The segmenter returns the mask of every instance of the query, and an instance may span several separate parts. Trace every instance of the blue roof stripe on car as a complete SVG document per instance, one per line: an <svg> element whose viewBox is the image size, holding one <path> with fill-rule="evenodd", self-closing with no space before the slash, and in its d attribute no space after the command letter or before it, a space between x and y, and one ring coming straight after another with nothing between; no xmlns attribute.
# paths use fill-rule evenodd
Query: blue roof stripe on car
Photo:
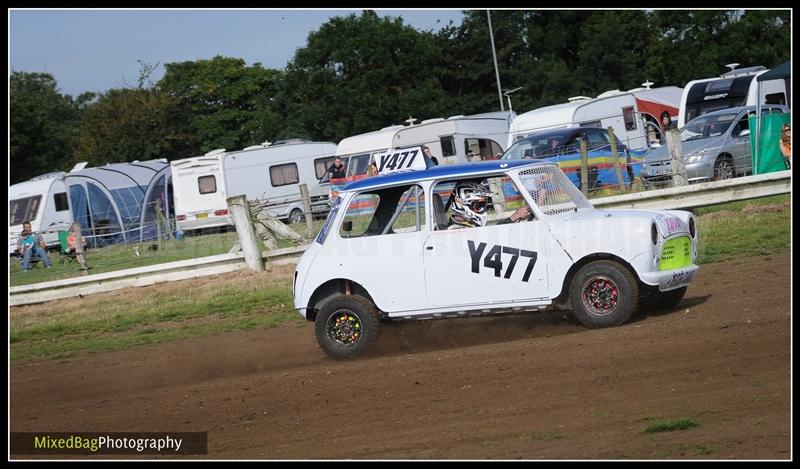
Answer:
<svg viewBox="0 0 800 469"><path fill-rule="evenodd" d="M439 179L453 177L467 177L499 172L524 166L554 165L554 163L541 162L528 160L492 160L486 161L458 164L435 166L424 170L408 171L371 177L352 182L345 186L341 191L353 191L404 183L408 183L430 179Z"/></svg>

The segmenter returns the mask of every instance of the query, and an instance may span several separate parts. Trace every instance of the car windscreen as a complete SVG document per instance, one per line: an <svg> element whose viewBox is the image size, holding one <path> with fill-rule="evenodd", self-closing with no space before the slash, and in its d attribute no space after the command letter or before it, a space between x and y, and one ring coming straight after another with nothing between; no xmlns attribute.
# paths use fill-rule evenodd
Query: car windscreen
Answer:
<svg viewBox="0 0 800 469"><path fill-rule="evenodd" d="M697 118L687 123L681 131L681 141L689 141L715 137L724 134L734 121L739 113L722 113L724 114L706 115Z"/></svg>
<svg viewBox="0 0 800 469"><path fill-rule="evenodd" d="M536 159L545 158L556 155L559 151L563 149L564 135L544 134L536 135L534 134L516 142L504 153L501 159Z"/></svg>

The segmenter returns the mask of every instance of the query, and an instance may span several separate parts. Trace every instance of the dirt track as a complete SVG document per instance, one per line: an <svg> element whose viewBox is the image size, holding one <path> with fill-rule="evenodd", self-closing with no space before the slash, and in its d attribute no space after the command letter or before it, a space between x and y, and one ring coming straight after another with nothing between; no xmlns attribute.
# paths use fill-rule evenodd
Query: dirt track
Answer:
<svg viewBox="0 0 800 469"><path fill-rule="evenodd" d="M558 314L461 319L391 324L384 328L374 353L356 362L337 362L327 359L315 343L311 325L220 335L77 359L66 363L46 362L11 367L11 431L209 431L209 458L315 459L620 459L790 459L790 258L786 254L705 265L681 305L669 311L649 314L617 329L587 330ZM667 433L644 433L644 429L656 419L689 418L701 424L696 428Z"/></svg>

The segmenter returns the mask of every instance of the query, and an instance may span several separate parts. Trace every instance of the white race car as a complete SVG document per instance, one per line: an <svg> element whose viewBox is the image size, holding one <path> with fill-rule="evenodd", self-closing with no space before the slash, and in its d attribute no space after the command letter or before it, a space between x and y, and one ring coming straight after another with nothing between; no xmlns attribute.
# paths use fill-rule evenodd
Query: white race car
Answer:
<svg viewBox="0 0 800 469"><path fill-rule="evenodd" d="M297 264L293 284L294 306L307 320L316 321L316 334L320 347L332 358L352 358L363 353L377 340L381 319L423 319L535 311L551 308L568 308L583 325L593 328L624 324L644 304L668 307L678 303L698 271L696 260L698 234L692 213L684 211L620 210L596 210L555 164L516 160L496 160L378 176L351 183L341 191L318 236Z"/></svg>

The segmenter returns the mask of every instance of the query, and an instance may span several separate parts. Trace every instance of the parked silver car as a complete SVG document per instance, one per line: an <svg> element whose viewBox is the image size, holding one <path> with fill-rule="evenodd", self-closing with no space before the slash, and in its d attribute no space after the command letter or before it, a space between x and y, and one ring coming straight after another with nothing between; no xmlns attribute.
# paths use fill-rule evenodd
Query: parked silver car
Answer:
<svg viewBox="0 0 800 469"><path fill-rule="evenodd" d="M749 106L724 109L704 114L688 122L680 131L684 159L689 182L698 182L706 180L721 180L752 173L752 160L750 148L750 134L748 117L755 114L756 106ZM641 173L645 183L654 185L670 183L673 172L668 147L665 145L646 155ZM781 105L764 105L761 113L787 113L790 109Z"/></svg>

